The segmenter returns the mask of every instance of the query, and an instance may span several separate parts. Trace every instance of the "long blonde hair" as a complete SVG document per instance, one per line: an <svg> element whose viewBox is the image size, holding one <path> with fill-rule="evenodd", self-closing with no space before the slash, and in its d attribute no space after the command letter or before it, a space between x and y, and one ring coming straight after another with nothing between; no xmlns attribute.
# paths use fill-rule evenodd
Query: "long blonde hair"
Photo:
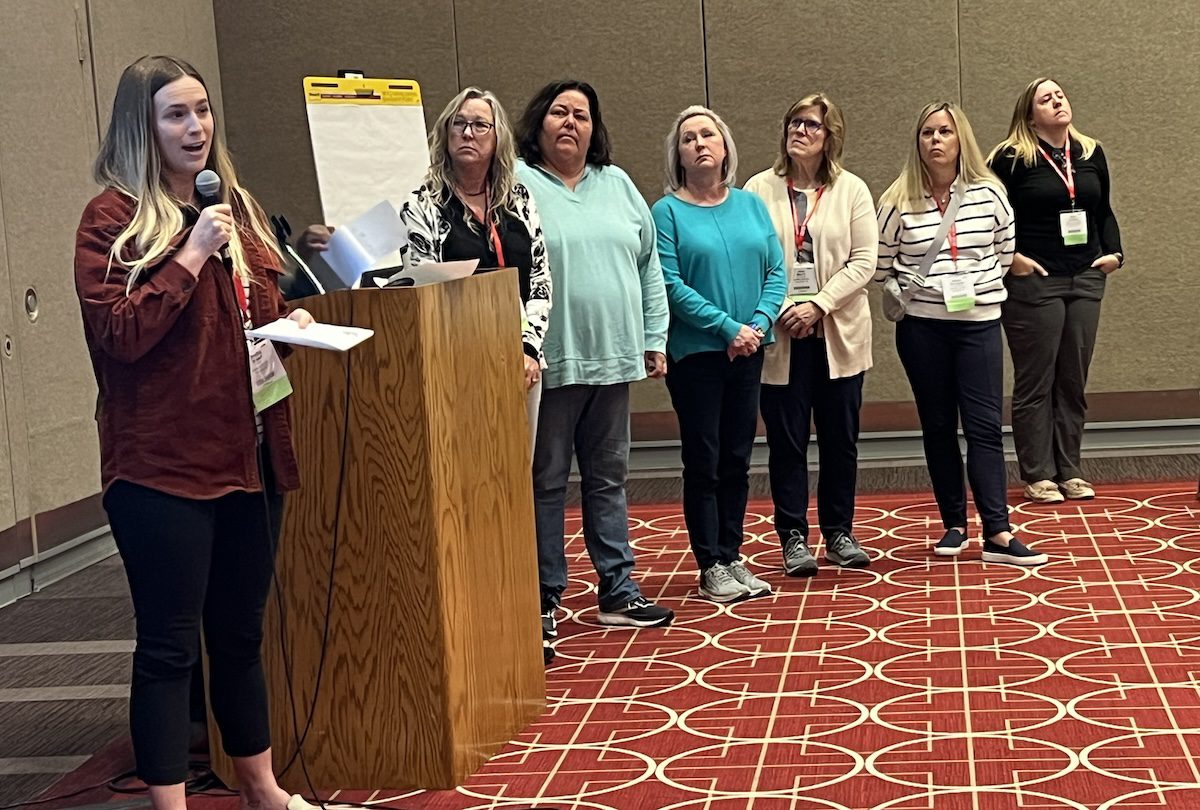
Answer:
<svg viewBox="0 0 1200 810"><path fill-rule="evenodd" d="M453 98L439 115L431 129L428 139L431 162L424 181L433 199L439 204L445 204L454 192L454 171L448 147L451 122L467 100L482 99L492 110L496 145L488 175L491 191L486 218L492 222L498 222L498 213L504 209L514 216L519 214L513 188L517 185L515 137L508 117L498 99L492 92L469 86ZM464 205L464 219L471 228L477 227L468 207Z"/></svg>
<svg viewBox="0 0 1200 810"><path fill-rule="evenodd" d="M792 168L792 160L788 152L789 126L792 119L803 109L810 107L821 108L826 135L823 151L824 159L815 179L819 184L832 186L836 181L843 168L841 163L845 140L845 122L841 110L828 96L820 91L806 96L794 103L787 111L782 120L779 150L773 169L778 176L785 177L790 175Z"/></svg>
<svg viewBox="0 0 1200 810"><path fill-rule="evenodd" d="M156 136L154 97L161 88L183 77L192 77L208 90L200 74L188 63L170 56L144 56L127 67L122 73L114 100L111 119L93 168L93 176L100 185L118 190L137 201L133 218L117 237L109 253L110 270L114 263L127 269L127 292L131 292L145 271L160 261L171 251L171 242L186 225L181 206L191 201L176 199L164 182L162 162ZM260 242L278 255L279 251L262 210L249 193L240 185L220 129L215 120L207 167L215 170L222 180L221 201L233 205L237 222L247 222ZM243 243L235 227L228 246L235 274L245 281L251 274Z"/></svg>
<svg viewBox="0 0 1200 810"><path fill-rule="evenodd" d="M1051 78L1042 76L1035 79L1027 85L1020 95L1015 105L1007 137L991 151L987 158L989 162L1002 155L1008 150L1012 150L1014 166L1018 159L1028 166L1032 166L1037 162L1038 152L1038 139L1032 123L1032 113L1038 87L1048 81L1058 82ZM1098 144L1097 140L1078 131L1072 123L1068 128L1070 139L1079 143L1084 157L1090 157Z"/></svg>
<svg viewBox="0 0 1200 810"><path fill-rule="evenodd" d="M984 184L992 186L999 193L1004 194L1003 186L986 164L965 112L952 102L934 102L925 106L920 112L904 166L897 178L879 198L880 207L889 206L899 210L910 210L921 207L929 182L928 173L920 154L920 144L921 132L928 118L939 112L946 112L954 122L959 147L958 166L958 177L966 185Z"/></svg>

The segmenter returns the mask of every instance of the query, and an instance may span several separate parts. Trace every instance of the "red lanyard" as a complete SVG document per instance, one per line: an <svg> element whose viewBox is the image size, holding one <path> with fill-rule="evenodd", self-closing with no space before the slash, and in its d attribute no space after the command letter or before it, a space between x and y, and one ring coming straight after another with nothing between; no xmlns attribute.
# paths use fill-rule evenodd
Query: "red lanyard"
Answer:
<svg viewBox="0 0 1200 810"><path fill-rule="evenodd" d="M505 257L494 219L489 224L490 237L497 257L498 267L505 267Z"/></svg>
<svg viewBox="0 0 1200 810"><path fill-rule="evenodd" d="M1075 183L1072 168L1072 162L1069 137L1068 134L1065 149L1065 162L1066 174L1061 170L1057 164L1043 148L1039 142L1038 149L1042 156L1063 181L1067 188L1072 208L1075 208L1076 202Z"/></svg>
<svg viewBox="0 0 1200 810"><path fill-rule="evenodd" d="M816 197L812 207L808 210L803 222L799 221L798 211L795 199L795 190L793 182L789 177L787 184L794 228L796 253L798 257L803 247L809 223L815 213L824 191L825 185L819 186L816 190Z"/></svg>
<svg viewBox="0 0 1200 810"><path fill-rule="evenodd" d="M241 278L236 273L232 273L232 279L235 293L244 322L250 322L250 317L249 306L246 289L246 285Z"/></svg>
<svg viewBox="0 0 1200 810"><path fill-rule="evenodd" d="M491 243L497 258L497 266L502 268L506 265L502 244L499 236L494 217L491 216L490 207L491 191L490 180L486 187L484 212L484 216L488 221L488 230ZM463 200L465 206L465 200Z"/></svg>
<svg viewBox="0 0 1200 810"><path fill-rule="evenodd" d="M957 257L958 251L956 227L956 223L952 223L949 230L948 237L950 247L952 262L957 268ZM935 205L944 218L946 211L946 207L941 201L934 197Z"/></svg>

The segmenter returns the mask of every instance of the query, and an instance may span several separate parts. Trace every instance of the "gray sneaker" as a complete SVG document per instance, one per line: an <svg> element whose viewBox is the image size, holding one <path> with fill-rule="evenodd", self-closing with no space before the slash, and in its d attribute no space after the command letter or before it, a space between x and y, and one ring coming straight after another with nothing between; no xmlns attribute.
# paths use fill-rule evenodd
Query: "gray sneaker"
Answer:
<svg viewBox="0 0 1200 810"><path fill-rule="evenodd" d="M728 567L717 563L701 573L699 592L701 596L715 602L724 603L734 602L750 597L750 589L735 578Z"/></svg>
<svg viewBox="0 0 1200 810"><path fill-rule="evenodd" d="M771 584L753 575L741 560L737 560L726 566L729 572L735 580L747 588L751 598L771 593Z"/></svg>
<svg viewBox="0 0 1200 810"><path fill-rule="evenodd" d="M807 538L797 529L790 529L787 538L782 541L782 549L785 573L789 576L798 577L807 577L814 576L818 570L818 563L812 554L807 542Z"/></svg>
<svg viewBox="0 0 1200 810"><path fill-rule="evenodd" d="M825 556L828 561L845 568L865 568L869 566L870 559L857 540L851 534L840 532L826 540L826 549Z"/></svg>

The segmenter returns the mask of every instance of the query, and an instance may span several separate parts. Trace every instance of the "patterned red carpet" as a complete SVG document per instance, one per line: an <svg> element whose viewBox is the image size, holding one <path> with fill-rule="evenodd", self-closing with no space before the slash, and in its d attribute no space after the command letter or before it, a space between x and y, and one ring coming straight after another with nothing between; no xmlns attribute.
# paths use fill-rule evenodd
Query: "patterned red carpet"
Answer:
<svg viewBox="0 0 1200 810"><path fill-rule="evenodd" d="M574 518L569 546L573 575L555 661L548 674L550 707L545 716L457 791L437 793L345 790L332 799L416 810L467 810L531 808L573 810L948 810L1200 808L1200 507L1193 484L1107 487L1096 501L1049 507L1020 506L1012 516L1025 542L1052 555L1051 563L1035 570L980 563L978 541L956 561L933 558L928 547L941 534L929 496L861 497L856 532L874 560L867 571L842 571L825 565L812 581L784 577L766 503L751 504L744 550L753 568L776 587L773 596L722 607L696 597L694 567L677 507L636 509L633 530L643 591L675 608L679 619L669 631L604 630L595 623L594 580ZM196 806L236 808L236 799L212 800Z"/></svg>
<svg viewBox="0 0 1200 810"><path fill-rule="evenodd" d="M459 790L445 793L345 792L339 798L424 810L507 808L754 810L928 810L1200 808L1200 508L1192 485L1110 488L1096 501L1051 507L1021 506L1013 517L1026 541L1052 555L1052 563L1035 570L980 563L977 542L957 562L933 558L928 547L940 534L934 506L923 498L893 496L860 498L858 535L874 559L869 571L843 571L827 566L811 582L783 577L766 503L751 504L744 553L776 590L775 595L723 608L695 597L695 571L677 507L638 509L634 533L643 590L677 610L678 622L668 631L603 630L595 622L594 584L575 519L569 544L574 574L549 685L551 707L545 716Z"/></svg>

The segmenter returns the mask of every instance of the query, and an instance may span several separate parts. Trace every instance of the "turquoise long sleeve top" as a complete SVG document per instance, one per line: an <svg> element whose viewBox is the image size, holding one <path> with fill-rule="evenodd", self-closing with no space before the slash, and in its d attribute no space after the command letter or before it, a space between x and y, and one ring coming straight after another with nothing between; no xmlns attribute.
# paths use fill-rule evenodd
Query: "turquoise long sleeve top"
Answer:
<svg viewBox="0 0 1200 810"><path fill-rule="evenodd" d="M547 169L518 162L518 178L532 193L540 213L554 291L554 302L543 347L546 364L543 385L552 388L575 384L601 385L636 381L645 378L645 352L665 352L669 314L663 276L656 247L655 226L649 210L627 173L615 166L589 166L573 191Z"/></svg>
<svg viewBox="0 0 1200 810"><path fill-rule="evenodd" d="M772 325L780 312L788 286L782 250L765 205L755 194L731 187L725 201L715 206L694 205L671 194L657 201L651 210L658 230L658 249L672 317L668 340L668 352L675 361L697 352L725 350L743 325L756 326L765 331L764 345L773 341Z"/></svg>

